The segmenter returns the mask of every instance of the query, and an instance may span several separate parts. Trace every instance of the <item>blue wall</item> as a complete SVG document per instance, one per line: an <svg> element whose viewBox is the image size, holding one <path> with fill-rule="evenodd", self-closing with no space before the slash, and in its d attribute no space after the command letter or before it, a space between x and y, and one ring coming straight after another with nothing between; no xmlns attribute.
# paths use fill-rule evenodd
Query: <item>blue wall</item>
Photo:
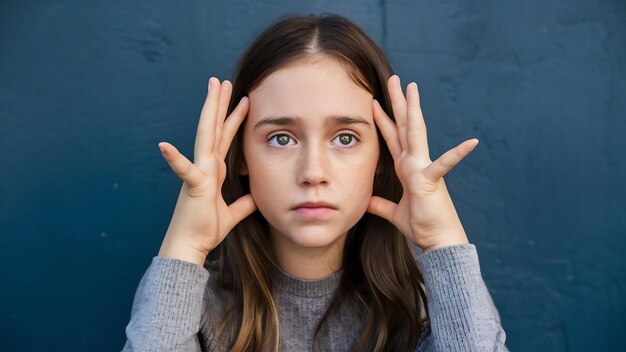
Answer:
<svg viewBox="0 0 626 352"><path fill-rule="evenodd" d="M484 278L501 313L509 347L515 351L610 351L626 346L626 258L625 253L626 217L626 1L343 1L312 1L303 6L291 1L125 1L0 1L0 6L0 202L2 288L0 292L0 351L111 351L121 349L134 293L139 280L161 245L181 184L160 155L156 143L167 140L191 157L197 121L209 77L230 78L235 60L256 33L280 14L298 12L336 12L354 18L385 50L404 83L418 82L433 158L472 136L481 139L477 148L445 180L471 241L477 245Z"/></svg>

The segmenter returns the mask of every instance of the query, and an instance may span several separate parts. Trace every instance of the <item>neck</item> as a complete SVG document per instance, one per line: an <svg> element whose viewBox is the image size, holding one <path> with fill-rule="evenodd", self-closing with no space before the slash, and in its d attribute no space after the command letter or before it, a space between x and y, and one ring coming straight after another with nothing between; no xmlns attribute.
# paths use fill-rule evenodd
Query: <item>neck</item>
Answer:
<svg viewBox="0 0 626 352"><path fill-rule="evenodd" d="M344 245L347 233L339 237L334 241L326 246L318 247L303 247L279 234L271 233L272 244L276 259L281 270L293 277L308 280L313 280L326 277L340 270L342 263Z"/></svg>

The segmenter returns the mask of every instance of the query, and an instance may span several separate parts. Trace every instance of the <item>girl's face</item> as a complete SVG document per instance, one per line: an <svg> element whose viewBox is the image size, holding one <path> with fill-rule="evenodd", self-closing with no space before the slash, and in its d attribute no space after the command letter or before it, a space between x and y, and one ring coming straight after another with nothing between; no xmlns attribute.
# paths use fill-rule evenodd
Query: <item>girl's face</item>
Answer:
<svg viewBox="0 0 626 352"><path fill-rule="evenodd" d="M379 145L372 109L372 95L352 81L343 67L334 60L326 59L315 63L301 62L290 65L271 74L259 86L249 93L250 107L244 126L244 156L249 176L251 194L259 210L268 222L273 243L279 242L282 248L316 248L343 245L347 232L365 213L373 191L373 181L379 155ZM307 202L322 202L327 207L317 207L313 204L301 204Z"/></svg>

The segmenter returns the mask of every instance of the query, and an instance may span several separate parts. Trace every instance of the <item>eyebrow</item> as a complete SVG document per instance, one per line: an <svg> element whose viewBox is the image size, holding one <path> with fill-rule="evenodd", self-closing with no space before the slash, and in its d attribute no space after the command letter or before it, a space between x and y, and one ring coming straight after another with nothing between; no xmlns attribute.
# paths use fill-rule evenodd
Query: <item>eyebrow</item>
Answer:
<svg viewBox="0 0 626 352"><path fill-rule="evenodd" d="M352 116L332 115L326 117L325 125L343 125L362 124L368 126L371 124L366 120L360 116ZM253 129L256 129L264 125L268 125L289 126L296 125L299 118L297 118L286 116L270 116L260 120L254 125Z"/></svg>

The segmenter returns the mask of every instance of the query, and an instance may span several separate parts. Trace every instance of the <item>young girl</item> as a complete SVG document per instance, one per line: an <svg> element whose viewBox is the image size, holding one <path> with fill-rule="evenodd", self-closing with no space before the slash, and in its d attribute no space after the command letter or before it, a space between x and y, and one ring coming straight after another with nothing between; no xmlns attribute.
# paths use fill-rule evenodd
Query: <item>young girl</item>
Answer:
<svg viewBox="0 0 626 352"><path fill-rule="evenodd" d="M212 78L197 130L193 163L166 142L158 144L165 159L183 183L172 219L159 252L138 285L123 351L506 351L500 318L482 278L475 246L469 243L442 178L479 143L472 138L431 162L416 83L403 87L379 47L355 24L337 15L285 17L274 23L254 40L238 64L233 83ZM406 241L422 249L416 260Z"/></svg>

